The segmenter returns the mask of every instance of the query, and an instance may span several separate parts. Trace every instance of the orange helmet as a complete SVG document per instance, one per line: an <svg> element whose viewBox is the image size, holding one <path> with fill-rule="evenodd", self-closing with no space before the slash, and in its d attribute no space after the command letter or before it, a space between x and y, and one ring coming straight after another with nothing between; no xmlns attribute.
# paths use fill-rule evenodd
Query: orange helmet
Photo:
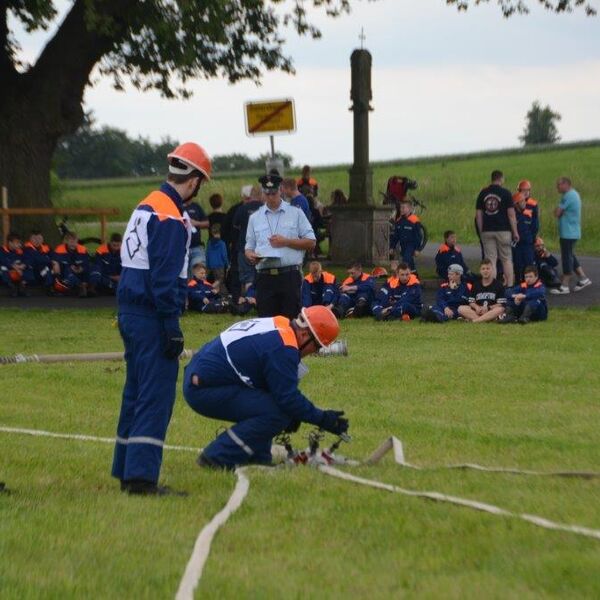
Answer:
<svg viewBox="0 0 600 600"><path fill-rule="evenodd" d="M529 180L523 180L519 182L518 186L518 190L520 191L527 190L531 190L531 184Z"/></svg>
<svg viewBox="0 0 600 600"><path fill-rule="evenodd" d="M212 169L212 162L210 157L206 151L198 144L192 142L188 142L177 146L167 157L169 161L169 172L173 174L186 175L190 174L192 171L197 170L203 174L207 180L210 180Z"/></svg>
<svg viewBox="0 0 600 600"><path fill-rule="evenodd" d="M518 203L522 202L526 199L525 198L521 193L517 192L518 193L513 194L512 199L513 197L513 201L515 204Z"/></svg>
<svg viewBox="0 0 600 600"><path fill-rule="evenodd" d="M310 330L315 340L321 347L328 346L335 341L339 333L340 328L337 318L330 309L324 306L317 305L302 309L297 321L299 326Z"/></svg>
<svg viewBox="0 0 600 600"><path fill-rule="evenodd" d="M380 277L387 276L388 274L387 270L383 267L379 266L375 267L374 267L371 273L372 277Z"/></svg>

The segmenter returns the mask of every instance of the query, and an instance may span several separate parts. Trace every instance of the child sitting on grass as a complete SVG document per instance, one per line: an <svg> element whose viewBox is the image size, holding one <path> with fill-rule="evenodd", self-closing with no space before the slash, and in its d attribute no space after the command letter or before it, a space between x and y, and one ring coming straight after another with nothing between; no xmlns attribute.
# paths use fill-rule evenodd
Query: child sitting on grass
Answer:
<svg viewBox="0 0 600 600"><path fill-rule="evenodd" d="M425 321L441 323L450 320L456 320L459 316L459 307L463 305L468 305L472 290L472 284L462 281L464 270L462 266L457 264L452 264L448 270L448 281L441 284L437 294L437 301L436 305L431 306L423 312L422 320Z"/></svg>
<svg viewBox="0 0 600 600"><path fill-rule="evenodd" d="M497 279L493 278L493 266L490 259L483 259L480 264L480 277L474 279L468 305L461 305L458 309L460 316L469 321L478 323L494 321L504 313L506 301L504 287Z"/></svg>
<svg viewBox="0 0 600 600"><path fill-rule="evenodd" d="M218 284L213 285L207 281L207 271L204 263L196 263L192 268L193 277L188 283L188 309L195 311L213 314L227 312L229 307L228 303L224 301L219 293Z"/></svg>
<svg viewBox="0 0 600 600"><path fill-rule="evenodd" d="M372 313L377 321L398 320L409 321L414 318L420 316L422 307L421 292L421 285L417 276L411 273L410 266L405 263L399 263L393 274L381 288L372 306Z"/></svg>
<svg viewBox="0 0 600 600"><path fill-rule="evenodd" d="M558 271L558 259L545 247L544 240L538 236L535 240L534 245L535 259L535 263L538 269L539 275L545 286L549 288L559 288L561 285L561 280Z"/></svg>
<svg viewBox="0 0 600 600"><path fill-rule="evenodd" d="M507 300L507 304L505 316L498 322L505 323L513 323L526 324L532 321L543 321L547 319L548 311L545 295L546 289L543 283L539 278L537 268L532 265L525 267L524 274L524 280L521 284L510 289L506 292Z"/></svg>

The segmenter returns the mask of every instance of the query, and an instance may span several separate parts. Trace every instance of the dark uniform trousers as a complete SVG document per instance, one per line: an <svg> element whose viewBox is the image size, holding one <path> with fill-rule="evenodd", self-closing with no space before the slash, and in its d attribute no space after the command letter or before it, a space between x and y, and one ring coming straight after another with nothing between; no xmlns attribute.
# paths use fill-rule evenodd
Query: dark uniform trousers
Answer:
<svg viewBox="0 0 600 600"><path fill-rule="evenodd" d="M258 317L270 317L278 315L282 315L290 319L296 318L301 309L301 295L302 275L299 266L274 269L265 269L257 271L256 286L256 296Z"/></svg>

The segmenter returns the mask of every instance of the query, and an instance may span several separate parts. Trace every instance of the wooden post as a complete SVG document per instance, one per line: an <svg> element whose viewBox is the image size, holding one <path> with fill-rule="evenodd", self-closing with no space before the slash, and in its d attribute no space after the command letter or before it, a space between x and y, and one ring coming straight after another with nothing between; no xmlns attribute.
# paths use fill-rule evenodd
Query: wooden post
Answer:
<svg viewBox="0 0 600 600"><path fill-rule="evenodd" d="M10 215L7 213L3 213L2 219L3 237L3 243L6 244L7 237L10 229ZM8 191L6 186L2 186L2 208L7 209L8 207Z"/></svg>
<svg viewBox="0 0 600 600"><path fill-rule="evenodd" d="M106 219L106 215L102 214L100 219L101 229L101 240L104 245L106 242L106 226L107 224Z"/></svg>

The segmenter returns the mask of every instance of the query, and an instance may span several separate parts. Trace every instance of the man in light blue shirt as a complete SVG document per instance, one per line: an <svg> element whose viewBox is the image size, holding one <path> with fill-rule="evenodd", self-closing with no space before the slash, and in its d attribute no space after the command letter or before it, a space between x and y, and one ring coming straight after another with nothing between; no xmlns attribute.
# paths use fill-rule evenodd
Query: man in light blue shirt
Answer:
<svg viewBox="0 0 600 600"><path fill-rule="evenodd" d="M313 249L316 242L315 234L303 211L282 201L280 186L283 179L278 175L270 174L259 178L266 203L250 217L246 234L245 255L249 262L256 265L257 272L256 285L257 308L259 317L267 317L282 315L291 319L296 317L300 311L301 303L302 264L305 252Z"/></svg>
<svg viewBox="0 0 600 600"><path fill-rule="evenodd" d="M581 238L581 200L579 194L572 186L571 180L566 177L562 177L557 180L557 189L562 195L559 205L555 210L555 215L558 220L563 275L561 288L554 288L549 291L553 294L563 295L570 293L569 283L574 271L579 278L573 290L577 292L592 284L590 279L584 273L574 252L575 243Z"/></svg>

